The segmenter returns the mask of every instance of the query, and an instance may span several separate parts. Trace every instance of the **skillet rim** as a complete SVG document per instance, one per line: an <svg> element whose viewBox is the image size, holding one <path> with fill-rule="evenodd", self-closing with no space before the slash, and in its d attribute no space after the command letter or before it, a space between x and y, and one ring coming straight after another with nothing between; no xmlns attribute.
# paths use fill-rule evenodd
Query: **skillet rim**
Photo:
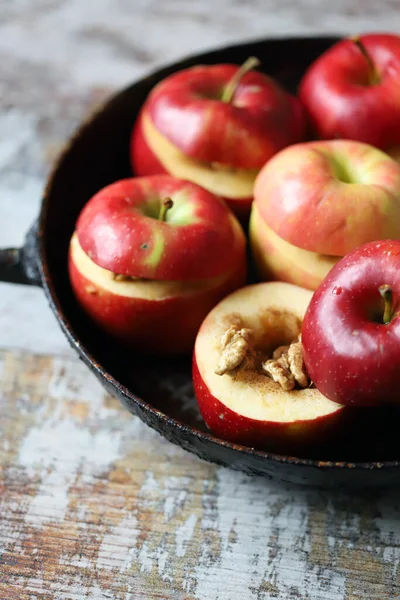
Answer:
<svg viewBox="0 0 400 600"><path fill-rule="evenodd" d="M271 42L298 42L307 41L336 42L344 36L333 35L283 36L243 40L238 44L231 44L213 48L189 55L180 60L165 64L129 85L112 93L102 104L85 119L81 123L66 143L55 162L48 177L42 199L38 221L38 263L41 281L50 306L70 344L87 366L93 369L99 377L103 386L106 382L129 402L137 405L141 410L152 415L159 422L176 431L188 434L205 443L231 450L234 454L257 457L272 463L308 467L315 467L322 470L337 471L348 470L375 471L389 470L400 466L400 460L359 462L335 461L325 461L272 453L220 439L207 432L203 432L176 419L160 411L122 384L105 369L80 341L72 326L63 311L62 302L58 297L54 287L46 256L45 239L46 222L53 184L64 161L74 150L75 143L103 112L123 94L136 86L152 80L160 80L166 71L179 69L191 61L201 61L203 57L215 53L232 51L248 45L267 44Z"/></svg>

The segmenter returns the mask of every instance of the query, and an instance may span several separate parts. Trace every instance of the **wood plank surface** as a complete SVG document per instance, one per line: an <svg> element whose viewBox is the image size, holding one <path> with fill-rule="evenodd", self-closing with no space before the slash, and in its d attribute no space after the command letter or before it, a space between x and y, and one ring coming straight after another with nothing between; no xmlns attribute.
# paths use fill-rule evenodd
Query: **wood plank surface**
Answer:
<svg viewBox="0 0 400 600"><path fill-rule="evenodd" d="M109 397L81 362L71 359L2 351L0 355L1 390L0 495L0 600L158 599L243 600L291 599L312 600L387 600L400 597L399 548L400 520L400 494L377 492L353 496L280 485L208 464L168 443L120 407L119 402Z"/></svg>
<svg viewBox="0 0 400 600"><path fill-rule="evenodd" d="M0 600L196 600L391 600L400 598L400 492L371 492L351 496L280 485L205 463L163 440L111 399L69 348L47 306L42 290L0 283ZM37 213L46 177L62 145L84 116L115 90L164 63L212 46L256 37L384 30L400 31L400 8L398 0L217 0L99 0L95 3L78 0L0 0L0 246L19 245Z"/></svg>

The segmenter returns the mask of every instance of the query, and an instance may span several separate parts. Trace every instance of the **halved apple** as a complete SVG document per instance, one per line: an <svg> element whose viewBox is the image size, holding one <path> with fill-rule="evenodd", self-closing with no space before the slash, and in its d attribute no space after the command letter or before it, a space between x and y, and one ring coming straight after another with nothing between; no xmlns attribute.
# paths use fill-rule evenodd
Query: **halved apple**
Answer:
<svg viewBox="0 0 400 600"><path fill-rule="evenodd" d="M252 331L254 348L258 354L269 357L278 346L295 341L301 330L302 320L312 295L310 291L284 282L271 282L248 286L234 292L224 299L211 311L202 324L196 339L193 361L193 379L195 394L204 420L214 434L226 440L252 446L280 449L288 449L323 438L327 429L335 425L342 413L343 407L329 400L313 387L285 391L251 361L246 365L222 376L215 372L221 353L220 346L223 335L231 325L237 324Z"/></svg>
<svg viewBox="0 0 400 600"><path fill-rule="evenodd" d="M278 236L264 221L256 205L253 204L250 220L249 234L252 252L260 278L264 280L279 280L294 284L311 290L315 290L340 258L333 256L319 254L299 248L287 242Z"/></svg>

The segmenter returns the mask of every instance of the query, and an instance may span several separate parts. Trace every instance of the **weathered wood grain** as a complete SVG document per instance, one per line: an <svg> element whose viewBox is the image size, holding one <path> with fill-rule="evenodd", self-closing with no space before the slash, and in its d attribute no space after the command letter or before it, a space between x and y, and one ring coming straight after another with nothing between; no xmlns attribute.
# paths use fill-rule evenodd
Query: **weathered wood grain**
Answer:
<svg viewBox="0 0 400 600"><path fill-rule="evenodd" d="M0 408L2 437L0 443L0 600L71 600L111 598L115 600L139 599L268 600L273 598L311 600L387 600L400 597L399 559L400 495L377 493L368 497L351 497L282 486L210 465L174 447L123 410L118 403L105 394L88 370L75 358L56 358L4 351L0 355Z"/></svg>

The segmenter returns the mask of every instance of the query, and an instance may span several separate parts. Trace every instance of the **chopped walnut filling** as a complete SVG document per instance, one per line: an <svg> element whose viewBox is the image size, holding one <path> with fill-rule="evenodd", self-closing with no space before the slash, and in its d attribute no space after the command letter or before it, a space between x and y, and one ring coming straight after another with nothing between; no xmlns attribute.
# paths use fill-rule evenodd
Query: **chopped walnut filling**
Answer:
<svg viewBox="0 0 400 600"><path fill-rule="evenodd" d="M282 345L275 349L273 353L272 358L275 360L279 359L280 357L288 353L289 346L287 345Z"/></svg>
<svg viewBox="0 0 400 600"><path fill-rule="evenodd" d="M272 360L268 360L262 364L263 370L286 391L293 390L296 384L302 388L307 388L310 382L304 364L302 348L302 343L299 341L293 343L288 346L281 346L274 351Z"/></svg>
<svg viewBox="0 0 400 600"><path fill-rule="evenodd" d="M277 383L281 386L283 390L288 391L295 389L295 380L290 370L288 359L286 354L282 354L280 358L268 360L262 363L262 367L265 372Z"/></svg>
<svg viewBox="0 0 400 600"><path fill-rule="evenodd" d="M305 367L303 357L302 343L300 342L290 344L288 351L288 359L290 370L294 377L297 384L302 388L306 388L309 384L309 379Z"/></svg>
<svg viewBox="0 0 400 600"><path fill-rule="evenodd" d="M221 338L221 354L219 362L215 370L216 375L223 375L227 372L232 371L242 363L251 347L253 335L251 330L247 328L242 328L235 325L231 325Z"/></svg>
<svg viewBox="0 0 400 600"><path fill-rule="evenodd" d="M220 348L221 352L220 359L215 370L215 374L222 375L228 372L233 372L236 368L257 370L261 368L264 373L281 386L284 391L292 391L297 385L301 388L306 388L310 383L304 364L302 346L301 341L296 341L288 345L281 345L274 350L271 359L263 360L262 353L254 349L254 335L252 330L242 327L240 320L237 324L233 324L226 330L221 339Z"/></svg>

